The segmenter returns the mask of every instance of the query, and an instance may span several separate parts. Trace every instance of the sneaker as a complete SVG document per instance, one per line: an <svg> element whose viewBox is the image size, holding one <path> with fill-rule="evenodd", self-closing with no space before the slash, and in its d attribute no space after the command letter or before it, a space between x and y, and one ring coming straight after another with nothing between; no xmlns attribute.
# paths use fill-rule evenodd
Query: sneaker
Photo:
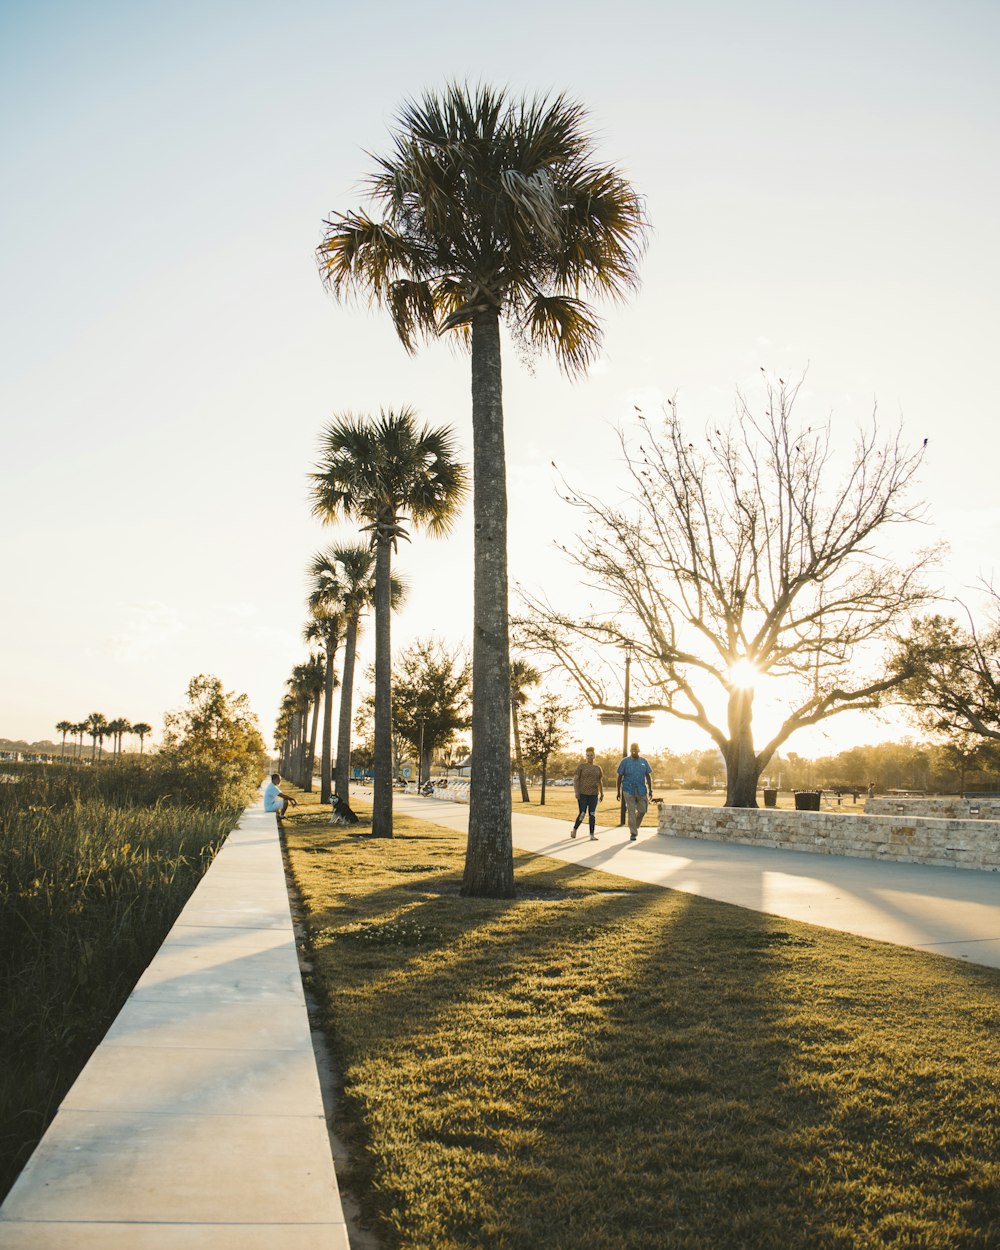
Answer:
<svg viewBox="0 0 1000 1250"><path fill-rule="evenodd" d="M591 833L593 834L590 834L590 840L594 841L598 840L595 834Z"/></svg>
<svg viewBox="0 0 1000 1250"><path fill-rule="evenodd" d="M573 840L577 837L578 826L574 825L572 828L570 836Z"/></svg>
<svg viewBox="0 0 1000 1250"><path fill-rule="evenodd" d="M632 834L631 833L629 841L633 841L637 840L637 834Z"/></svg>

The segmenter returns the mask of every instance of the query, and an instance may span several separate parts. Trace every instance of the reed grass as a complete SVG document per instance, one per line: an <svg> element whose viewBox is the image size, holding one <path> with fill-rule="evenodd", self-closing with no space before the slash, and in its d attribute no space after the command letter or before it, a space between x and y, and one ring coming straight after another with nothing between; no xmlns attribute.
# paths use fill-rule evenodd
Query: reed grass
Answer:
<svg viewBox="0 0 1000 1250"><path fill-rule="evenodd" d="M112 778L113 768L101 769L106 798L79 798L80 788L100 789L92 780L77 788L67 772L88 773L92 770L36 768L26 776L0 785L0 1055L0 1195L6 1193L84 1063L106 1031L184 905L221 842L238 820L238 809L210 811L162 801L146 807L122 801L148 796L132 774Z"/></svg>

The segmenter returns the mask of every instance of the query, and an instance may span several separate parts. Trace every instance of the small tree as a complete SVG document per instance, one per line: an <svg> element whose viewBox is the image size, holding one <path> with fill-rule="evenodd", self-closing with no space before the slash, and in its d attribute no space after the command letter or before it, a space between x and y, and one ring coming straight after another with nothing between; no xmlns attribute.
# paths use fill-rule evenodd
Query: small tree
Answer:
<svg viewBox="0 0 1000 1250"><path fill-rule="evenodd" d="M548 763L550 756L559 751L565 742L567 731L566 722L572 711L570 707L564 704L554 694L545 694L537 708L529 712L525 719L525 729L523 747L526 757L541 768L541 786L540 805L545 805Z"/></svg>
<svg viewBox="0 0 1000 1250"><path fill-rule="evenodd" d="M166 715L162 757L188 772L203 776L219 804L244 805L251 800L264 774L266 762L265 747L247 696L226 691L218 677L200 674L190 681L187 690L187 706Z"/></svg>
<svg viewBox="0 0 1000 1250"><path fill-rule="evenodd" d="M522 803L530 802L523 761L523 755L520 731L519 711L527 702L526 688L537 685L541 680L540 672L523 658L517 656L510 661L510 698L515 764L520 784Z"/></svg>
<svg viewBox="0 0 1000 1250"><path fill-rule="evenodd" d="M393 690L393 724L400 737L419 755L418 781L423 782L429 775L429 764L434 752L451 744L456 733L470 725L471 663L460 651L449 651L440 640L418 640L396 657L396 677Z"/></svg>
<svg viewBox="0 0 1000 1250"><path fill-rule="evenodd" d="M959 757L983 742L1000 743L1000 620L980 634L971 619L967 628L953 618L936 615L915 622L908 636L900 641L895 658L896 670L904 677L899 693L922 729L957 745Z"/></svg>
<svg viewBox="0 0 1000 1250"><path fill-rule="evenodd" d="M614 710L606 692L614 678L607 644L630 647L639 677L633 711L661 710L706 732L724 755L727 777L726 806L755 808L758 779L774 753L794 732L849 709L876 709L906 674L882 662L880 651L889 630L931 597L918 578L931 557L882 558L875 547L887 529L920 519L923 509L906 501L923 453L905 449L899 434L881 442L875 424L860 433L841 473L836 472L832 428L800 429L790 420L799 385L766 386L766 411L757 417L740 394L733 426L708 432L699 450L670 401L662 432L641 418L640 442L621 439L632 487L623 504L612 504L571 489L567 498L587 518L587 535L568 555L581 569L584 582L604 590L608 609L579 619L534 599L525 637L530 644L556 656L594 708ZM776 698L784 703L783 720L762 748L754 743L753 714L755 685L773 678ZM586 642L605 645L587 653Z"/></svg>

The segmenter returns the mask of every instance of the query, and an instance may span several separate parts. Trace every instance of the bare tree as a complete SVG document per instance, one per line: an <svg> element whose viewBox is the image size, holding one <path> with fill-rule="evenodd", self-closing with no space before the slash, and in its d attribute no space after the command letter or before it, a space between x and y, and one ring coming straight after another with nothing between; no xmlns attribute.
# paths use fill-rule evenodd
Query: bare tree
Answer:
<svg viewBox="0 0 1000 1250"><path fill-rule="evenodd" d="M695 446L670 400L661 432L641 415L639 442L620 436L631 487L617 506L569 488L565 498L586 517L586 538L565 554L579 566L584 582L603 594L604 607L580 619L528 595L530 615L520 623L525 643L556 658L595 709L614 709L607 696L621 655L611 649L630 644L634 661L635 711L661 710L708 733L723 754L727 770L727 807L755 807L758 778L776 750L796 731L848 709L875 709L906 674L885 664L877 646L894 625L931 597L919 577L935 553L925 552L903 561L881 555L875 543L889 527L920 521L924 507L907 502L924 450L907 450L899 433L881 442L875 421L860 431L841 471L830 425L808 430L792 427L791 413L800 385L766 384L766 411L758 417L740 392L730 427L706 432L704 446ZM771 678L785 718L762 748L754 745L753 716L755 685Z"/></svg>

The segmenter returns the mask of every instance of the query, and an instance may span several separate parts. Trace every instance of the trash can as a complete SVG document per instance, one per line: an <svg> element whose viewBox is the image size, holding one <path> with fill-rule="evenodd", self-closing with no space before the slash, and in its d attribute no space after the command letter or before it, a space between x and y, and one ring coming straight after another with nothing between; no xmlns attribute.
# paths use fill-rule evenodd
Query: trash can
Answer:
<svg viewBox="0 0 1000 1250"><path fill-rule="evenodd" d="M764 788L763 792L764 806L768 808L776 808L778 791L775 789Z"/></svg>
<svg viewBox="0 0 1000 1250"><path fill-rule="evenodd" d="M821 792L817 791L795 791L794 796L795 810L820 811Z"/></svg>

